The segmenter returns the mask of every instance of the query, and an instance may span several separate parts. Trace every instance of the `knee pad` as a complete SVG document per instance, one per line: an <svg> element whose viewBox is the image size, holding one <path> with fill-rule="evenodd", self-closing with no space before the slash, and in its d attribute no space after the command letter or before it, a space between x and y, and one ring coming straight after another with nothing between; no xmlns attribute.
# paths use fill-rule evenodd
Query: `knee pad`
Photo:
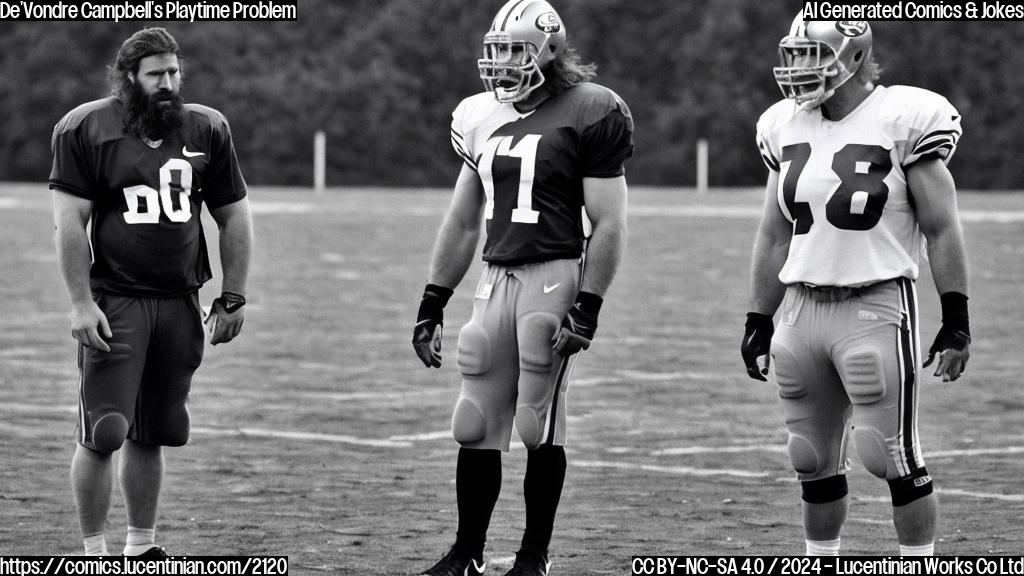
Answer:
<svg viewBox="0 0 1024 576"><path fill-rule="evenodd" d="M550 370L553 362L552 339L559 328L561 320L553 314L545 312L535 312L526 315L519 322L517 328L521 369L530 372L547 374Z"/></svg>
<svg viewBox="0 0 1024 576"><path fill-rule="evenodd" d="M862 348L846 354L841 361L841 368L844 381L851 403L861 405L875 403L884 397L886 390L885 376L883 359L877 350L868 348Z"/></svg>
<svg viewBox="0 0 1024 576"><path fill-rule="evenodd" d="M819 471L821 467L821 459L813 443L805 437L793 434L790 434L787 447L791 463L795 471L801 474L813 474Z"/></svg>
<svg viewBox="0 0 1024 576"><path fill-rule="evenodd" d="M906 477L892 480L888 482L892 499L893 506L903 506L925 496L930 495L933 491L933 484L931 476L928 474L926 469L922 467L920 470Z"/></svg>
<svg viewBox="0 0 1024 576"><path fill-rule="evenodd" d="M833 502L839 500L848 494L848 483L845 475L837 475L826 478L812 481L802 482L802 500L809 503L816 504L821 504Z"/></svg>
<svg viewBox="0 0 1024 576"><path fill-rule="evenodd" d="M869 472L875 476L883 479L887 478L891 460L890 453L887 442L881 433L875 429L864 427L854 427L853 436L857 451L862 463Z"/></svg>
<svg viewBox="0 0 1024 576"><path fill-rule="evenodd" d="M475 322L470 322L461 329L458 342L457 363L463 375L472 376L486 374L491 368L491 349L489 337L481 325Z"/></svg>
<svg viewBox="0 0 1024 576"><path fill-rule="evenodd" d="M456 405L452 419L452 433L455 440L461 444L471 444L484 439L486 432L486 419L483 412L475 402L467 398L460 398Z"/></svg>
<svg viewBox="0 0 1024 576"><path fill-rule="evenodd" d="M103 415L96 420L92 428L92 440L96 451L102 453L110 453L120 449L129 431L129 424L126 417L119 413L112 412Z"/></svg>
<svg viewBox="0 0 1024 576"><path fill-rule="evenodd" d="M522 405L517 408L515 419L516 430L525 447L529 449L534 449L541 445L546 439L546 418L535 410L528 406Z"/></svg>

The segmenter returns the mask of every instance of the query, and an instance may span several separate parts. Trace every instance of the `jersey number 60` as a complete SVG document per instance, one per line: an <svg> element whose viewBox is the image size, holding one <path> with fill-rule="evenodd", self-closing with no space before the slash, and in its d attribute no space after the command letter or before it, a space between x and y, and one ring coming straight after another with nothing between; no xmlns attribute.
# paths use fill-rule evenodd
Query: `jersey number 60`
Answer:
<svg viewBox="0 0 1024 576"><path fill-rule="evenodd" d="M159 170L160 187L159 191L145 185L139 185L123 188L128 209L123 213L126 224L154 224L159 222L161 209L170 221L178 223L187 222L192 216L190 199L193 178L192 167L185 159L175 158L167 161ZM179 189L178 196L178 206L175 207L172 192L175 171L179 181L175 187ZM145 211L140 211L140 198L145 200Z"/></svg>

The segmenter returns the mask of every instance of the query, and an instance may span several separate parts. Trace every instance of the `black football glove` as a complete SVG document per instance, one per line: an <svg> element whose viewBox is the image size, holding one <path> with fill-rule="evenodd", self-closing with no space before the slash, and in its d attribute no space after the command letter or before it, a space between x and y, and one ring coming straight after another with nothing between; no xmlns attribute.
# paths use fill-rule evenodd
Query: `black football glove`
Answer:
<svg viewBox="0 0 1024 576"><path fill-rule="evenodd" d="M554 352L567 356L588 349L594 337L598 322L598 315L604 299L599 296L589 292L580 291L577 295L574 303L562 321L560 329L556 332L553 343Z"/></svg>
<svg viewBox="0 0 1024 576"><path fill-rule="evenodd" d="M412 342L417 355L427 367L441 367L441 341L443 321L443 310L453 293L452 289L432 284L427 284L421 301L413 334Z"/></svg>
<svg viewBox="0 0 1024 576"><path fill-rule="evenodd" d="M741 344L741 353L749 376L754 379L766 382L770 360L770 349L771 341L774 331L774 326L772 317L765 314L754 312L748 312L743 340ZM762 370L759 366L756 359L761 356L765 356L765 366Z"/></svg>
<svg viewBox="0 0 1024 576"><path fill-rule="evenodd" d="M211 303L210 313L204 318L204 323L210 335L210 344L215 346L220 343L230 342L240 333L244 320L244 314L242 310L246 303L245 297L239 294L225 291Z"/></svg>
<svg viewBox="0 0 1024 576"><path fill-rule="evenodd" d="M928 352L928 357L922 366L927 367L933 362L936 354L941 355L944 350L953 350L964 353L971 341L967 300L967 296L957 292L947 292L940 296L942 311L942 325L933 343ZM955 367L954 372L950 374L951 379L956 379L962 371L968 358L964 357L961 366ZM936 376L941 374L936 372Z"/></svg>

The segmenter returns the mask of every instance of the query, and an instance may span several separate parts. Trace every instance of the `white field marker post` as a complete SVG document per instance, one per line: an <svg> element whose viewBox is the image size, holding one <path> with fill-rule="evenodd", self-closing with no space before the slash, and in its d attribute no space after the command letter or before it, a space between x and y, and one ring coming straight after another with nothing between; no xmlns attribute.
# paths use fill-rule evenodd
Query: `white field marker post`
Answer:
<svg viewBox="0 0 1024 576"><path fill-rule="evenodd" d="M314 192L321 193L325 190L326 145L326 137L323 130L319 130L315 133L314 142Z"/></svg>
<svg viewBox="0 0 1024 576"><path fill-rule="evenodd" d="M697 166L696 185L698 194L703 195L708 193L708 143L707 139L702 138L697 141Z"/></svg>

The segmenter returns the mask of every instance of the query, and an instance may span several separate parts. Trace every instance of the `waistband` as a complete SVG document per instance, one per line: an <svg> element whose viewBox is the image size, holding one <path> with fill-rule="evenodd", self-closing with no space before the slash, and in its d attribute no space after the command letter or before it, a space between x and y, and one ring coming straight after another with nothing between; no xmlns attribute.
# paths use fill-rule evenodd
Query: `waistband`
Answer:
<svg viewBox="0 0 1024 576"><path fill-rule="evenodd" d="M845 300L851 298L859 297L875 289L900 280L900 278L895 278L858 286L821 286L804 283L799 284L805 289L812 300L823 302L836 302Z"/></svg>

